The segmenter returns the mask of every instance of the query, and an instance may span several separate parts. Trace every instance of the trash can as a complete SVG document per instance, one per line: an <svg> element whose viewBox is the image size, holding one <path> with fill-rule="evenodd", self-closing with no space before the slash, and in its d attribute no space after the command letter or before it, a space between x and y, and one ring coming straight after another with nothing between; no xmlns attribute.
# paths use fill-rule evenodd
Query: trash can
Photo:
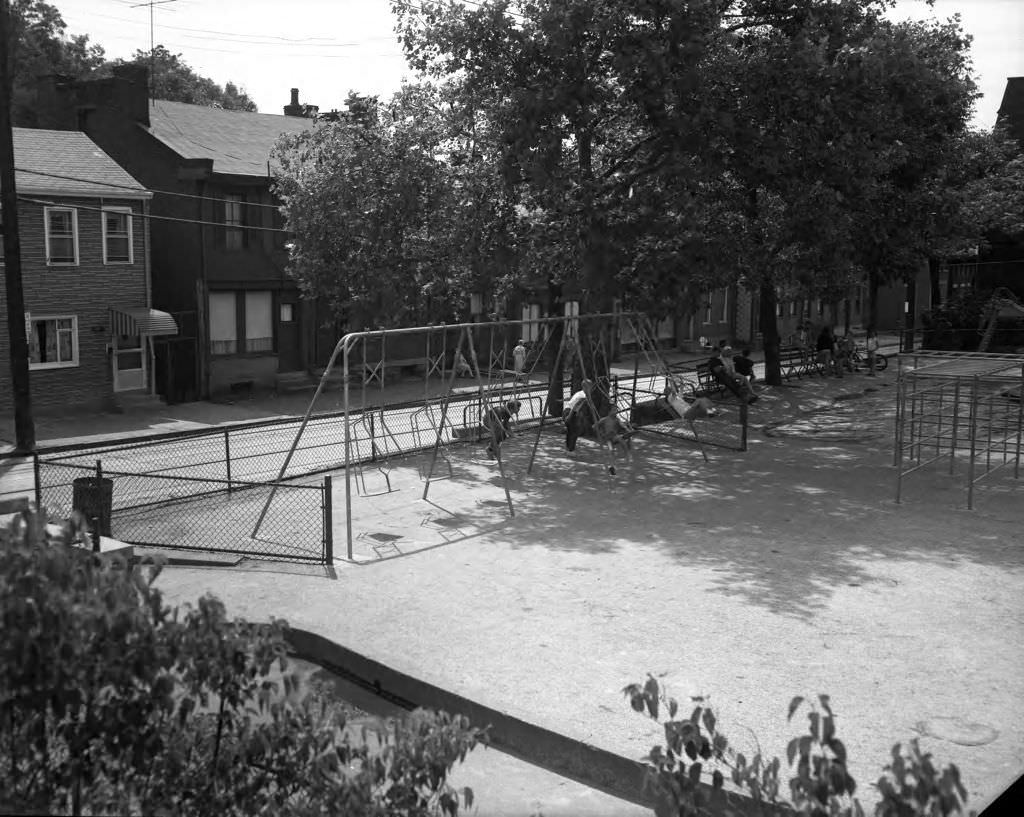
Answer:
<svg viewBox="0 0 1024 817"><path fill-rule="evenodd" d="M108 478L98 478L94 476L90 477L77 478L73 480L73 509L84 515L91 529L95 517L100 535L110 537L111 533L111 523L113 480Z"/></svg>

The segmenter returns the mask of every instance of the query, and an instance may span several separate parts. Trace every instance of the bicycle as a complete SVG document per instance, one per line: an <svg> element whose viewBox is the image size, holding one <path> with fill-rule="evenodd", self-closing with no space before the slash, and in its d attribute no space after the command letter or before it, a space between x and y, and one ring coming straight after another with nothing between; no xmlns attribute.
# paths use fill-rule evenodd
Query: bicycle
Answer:
<svg viewBox="0 0 1024 817"><path fill-rule="evenodd" d="M856 372L862 369L867 370L867 352L861 347L855 346L850 353L846 356L845 363L847 369L852 372ZM874 355L874 368L876 372L884 371L888 365L888 357L880 352L876 351Z"/></svg>

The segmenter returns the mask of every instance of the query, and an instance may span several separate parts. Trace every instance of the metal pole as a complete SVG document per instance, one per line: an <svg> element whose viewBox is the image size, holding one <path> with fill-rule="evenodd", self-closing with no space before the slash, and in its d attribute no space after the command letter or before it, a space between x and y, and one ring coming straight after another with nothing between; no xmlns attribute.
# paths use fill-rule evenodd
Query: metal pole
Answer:
<svg viewBox="0 0 1024 817"><path fill-rule="evenodd" d="M41 475L40 460L37 452L33 452L34 491L36 510L38 514L42 509L42 496Z"/></svg>
<svg viewBox="0 0 1024 817"><path fill-rule="evenodd" d="M974 474L975 470L977 421L977 401L978 379L976 375L973 380L971 396L969 424L970 426L970 450L968 476L968 509L973 510Z"/></svg>
<svg viewBox="0 0 1024 817"><path fill-rule="evenodd" d="M283 480L303 432L311 416L314 405L325 387L335 360L349 336L344 336L336 345L309 405L276 480L250 536L256 537L277 490L276 482ZM347 368L346 364L345 393L346 427L347 428L348 407Z"/></svg>
<svg viewBox="0 0 1024 817"><path fill-rule="evenodd" d="M906 381L901 371L897 381L897 407L895 432L894 457L893 465L897 470L897 482L895 499L896 505L901 503L902 480L903 476L902 464L905 414Z"/></svg>
<svg viewBox="0 0 1024 817"><path fill-rule="evenodd" d="M323 497L324 554L324 560L326 565L333 565L333 492L332 477L329 475L325 475L322 491Z"/></svg>
<svg viewBox="0 0 1024 817"><path fill-rule="evenodd" d="M347 344L343 354L343 389L344 433L345 465L345 497L347 558L353 561L352 505L351 488L351 444L349 399L350 395L349 382L349 364L350 356ZM363 404L362 409L365 413L365 384L363 390ZM363 353L365 359L365 339L363 339Z"/></svg>
<svg viewBox="0 0 1024 817"><path fill-rule="evenodd" d="M955 382L954 389L954 407L950 456L949 473L952 476L954 472L956 452L959 440L959 423L960 391L961 379L958 377Z"/></svg>
<svg viewBox="0 0 1024 817"><path fill-rule="evenodd" d="M458 369L453 365L449 379L448 387L442 401L439 421L437 425L437 433L432 452L429 470L426 475L422 499L427 500L430 484L442 440L443 432L454 386L454 382ZM464 338L469 335L469 331L463 327L460 334L455 353L455 360L457 360L462 348Z"/></svg>
<svg viewBox="0 0 1024 817"><path fill-rule="evenodd" d="M226 474L228 485L227 489L229 496L232 492L232 475L230 450L229 433L228 429L224 429L224 436L225 459L226 467Z"/></svg>
<svg viewBox="0 0 1024 817"><path fill-rule="evenodd" d="M1019 478L1022 443L1022 433L1024 433L1024 365L1022 365L1021 374L1021 382L1019 387L1017 404L1018 408L1017 423L1016 449L1014 473L1015 479Z"/></svg>
<svg viewBox="0 0 1024 817"><path fill-rule="evenodd" d="M527 474L531 473L544 424L548 411L548 407L550 392L550 375L558 371L566 341L566 334L563 330L561 337L554 364L549 375L549 387L545 392L545 396L543 401L540 422L538 426L527 469Z"/></svg>

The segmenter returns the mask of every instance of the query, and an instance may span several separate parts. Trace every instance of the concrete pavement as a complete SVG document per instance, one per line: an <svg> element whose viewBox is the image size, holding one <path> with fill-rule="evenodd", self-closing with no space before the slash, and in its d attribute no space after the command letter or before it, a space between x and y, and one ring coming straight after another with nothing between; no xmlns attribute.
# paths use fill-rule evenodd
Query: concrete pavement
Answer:
<svg viewBox="0 0 1024 817"><path fill-rule="evenodd" d="M221 597L233 613L255 620L273 615L369 658L492 709L624 757L639 758L661 737L658 727L629 710L620 688L652 671L679 697L709 695L725 733L748 754L756 738L768 753L784 757L786 741L805 727L785 722L785 706L794 694L830 693L864 805L874 802L872 787L894 742L917 736L939 763L957 762L974 808L981 808L1014 779L1024 765L1024 736L1012 726L1024 720L1024 615L1019 602L1024 590L1024 488L1007 473L982 487L976 512L965 512L962 480L952 481L942 470L917 473L906 483L904 505L894 505L891 444L894 380L891 372L880 378L812 379L766 391L751 414L751 449L745 454L715 450L706 464L694 448L641 434L635 441L634 464L609 481L595 448L584 442L574 457L556 445L542 445L535 474L525 475L526 442L510 440L506 461L515 475L516 518L496 514L486 525L427 550L366 564L337 563L333 580L308 569L246 563L228 570L168 569L159 582L171 601L186 602L208 589ZM409 526L449 516L464 525L503 497L493 474L470 456L425 504L411 472L398 490L406 500L388 511Z"/></svg>

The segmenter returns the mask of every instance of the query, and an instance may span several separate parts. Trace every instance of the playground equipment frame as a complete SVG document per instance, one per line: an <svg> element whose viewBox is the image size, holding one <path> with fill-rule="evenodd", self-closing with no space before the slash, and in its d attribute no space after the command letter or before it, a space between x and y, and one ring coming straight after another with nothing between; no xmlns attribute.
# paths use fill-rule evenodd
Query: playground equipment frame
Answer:
<svg viewBox="0 0 1024 817"><path fill-rule="evenodd" d="M893 464L897 470L895 502L902 502L903 479L931 464L948 459L948 473L954 476L957 454L966 455L968 463L966 478L967 508L973 511L977 484L999 470L1012 467L1015 480L1020 477L1021 456L1024 443L1024 356L1004 354L924 351L900 355L897 388L897 409L894 433Z"/></svg>

